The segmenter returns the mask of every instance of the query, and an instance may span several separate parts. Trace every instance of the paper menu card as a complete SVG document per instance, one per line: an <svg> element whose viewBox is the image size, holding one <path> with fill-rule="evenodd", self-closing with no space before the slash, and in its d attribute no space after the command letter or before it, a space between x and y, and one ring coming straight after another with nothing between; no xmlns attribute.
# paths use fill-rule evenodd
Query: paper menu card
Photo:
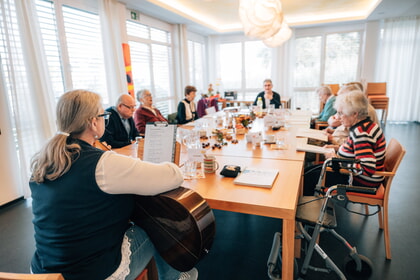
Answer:
<svg viewBox="0 0 420 280"><path fill-rule="evenodd" d="M333 153L335 152L333 148L327 148L319 146L309 144L301 143L297 143L296 148L296 150L300 151L316 153L322 154Z"/></svg>
<svg viewBox="0 0 420 280"><path fill-rule="evenodd" d="M262 187L267 188L271 188L279 172L277 169L263 169L246 167L235 179L234 184L250 186Z"/></svg>
<svg viewBox="0 0 420 280"><path fill-rule="evenodd" d="M143 160L154 163L160 163L166 161L170 162L174 162L175 153L176 133L176 125L169 124L165 122L160 123L150 124L146 124L144 148Z"/></svg>
<svg viewBox="0 0 420 280"><path fill-rule="evenodd" d="M316 129L304 128L298 128L297 132L296 133L296 137L303 137L310 138L318 140L327 142L328 140L328 136L324 131Z"/></svg>

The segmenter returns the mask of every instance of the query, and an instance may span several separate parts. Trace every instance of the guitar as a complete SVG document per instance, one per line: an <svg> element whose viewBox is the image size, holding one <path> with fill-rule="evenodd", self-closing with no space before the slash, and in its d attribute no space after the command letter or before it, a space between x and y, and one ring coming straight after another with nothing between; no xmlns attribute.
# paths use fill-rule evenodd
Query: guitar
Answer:
<svg viewBox="0 0 420 280"><path fill-rule="evenodd" d="M213 242L215 233L215 220L213 212L205 200L197 193L190 189L179 187L175 189L155 196L135 196L135 208L132 217L132 221L144 229L148 234L157 250L166 262L179 271L187 271L193 268L199 260L207 254Z"/></svg>

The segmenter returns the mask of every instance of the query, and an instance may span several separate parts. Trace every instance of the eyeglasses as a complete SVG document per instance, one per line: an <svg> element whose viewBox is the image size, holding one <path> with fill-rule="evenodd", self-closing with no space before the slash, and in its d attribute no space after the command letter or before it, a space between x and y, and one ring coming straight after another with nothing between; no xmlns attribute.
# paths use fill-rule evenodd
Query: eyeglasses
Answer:
<svg viewBox="0 0 420 280"><path fill-rule="evenodd" d="M131 110L133 110L137 107L135 106L137 105L129 106L125 104L122 103L120 104L127 108Z"/></svg>
<svg viewBox="0 0 420 280"><path fill-rule="evenodd" d="M106 111L102 114L97 115L97 117L103 117L105 121L105 126L108 124L110 115L111 115L111 112L106 112Z"/></svg>

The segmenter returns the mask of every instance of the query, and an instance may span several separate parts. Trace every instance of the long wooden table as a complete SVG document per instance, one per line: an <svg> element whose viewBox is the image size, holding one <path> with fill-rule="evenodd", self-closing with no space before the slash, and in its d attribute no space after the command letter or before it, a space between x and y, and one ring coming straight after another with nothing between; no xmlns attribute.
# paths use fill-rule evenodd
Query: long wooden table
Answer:
<svg viewBox="0 0 420 280"><path fill-rule="evenodd" d="M220 168L216 173L206 174L204 179L185 180L183 185L194 190L204 197L211 207L215 209L257 215L278 218L283 220L282 233L282 279L293 279L295 236L295 219L296 209L300 188L301 177L303 166L303 161L282 160L258 158L246 157L224 156L215 156L220 167L226 164L244 165L259 168L275 168L279 170L279 174L276 179L271 189L237 185L233 183L233 178L226 178L219 174Z"/></svg>
<svg viewBox="0 0 420 280"><path fill-rule="evenodd" d="M305 152L296 151L296 144L299 142L307 142L307 139L303 138L296 138L296 133L295 129L284 130L284 129L276 131L258 128L254 127L251 131L261 131L264 140L268 134L282 137L284 139L286 146L281 149L270 143L266 143L263 141L259 147L255 147L251 142L247 142L245 135L235 135L234 139L238 140L238 143L234 144L230 141L226 141L228 144L219 149L218 148L212 149L211 146L216 142L213 136L211 139L203 141L211 144L206 153L218 156L228 156L249 157L253 157L267 159L295 160L299 161L303 161L305 157Z"/></svg>
<svg viewBox="0 0 420 280"><path fill-rule="evenodd" d="M183 186L196 190L214 209L278 218L283 220L282 233L282 279L293 279L295 239L295 217L298 198L301 193L301 181L303 172L304 152L297 152L292 146L287 150L272 150L268 144L263 144L258 148L254 148L251 143L246 143L244 137L238 136L239 144L230 143L220 149L209 149L208 153L214 155L220 167L227 165L251 166L257 168L275 168L280 171L271 189L237 185L233 183L234 178L227 178L220 175L220 169L215 173L205 174L205 178L185 180ZM115 149L116 152L130 156L137 157L137 143L120 149ZM187 154L185 147L181 144L181 164L186 160ZM264 129L263 134L280 133L291 133L292 130L276 132ZM262 119L253 129L260 129Z"/></svg>

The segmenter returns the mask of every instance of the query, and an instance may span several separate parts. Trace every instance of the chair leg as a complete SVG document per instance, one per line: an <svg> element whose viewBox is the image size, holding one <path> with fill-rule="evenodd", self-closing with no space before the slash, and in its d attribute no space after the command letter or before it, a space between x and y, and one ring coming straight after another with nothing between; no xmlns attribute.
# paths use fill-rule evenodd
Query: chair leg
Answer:
<svg viewBox="0 0 420 280"><path fill-rule="evenodd" d="M388 209L385 205L385 207L383 207L383 217L384 241L385 245L386 259L391 259L391 252L390 239L389 232L388 213Z"/></svg>
<svg viewBox="0 0 420 280"><path fill-rule="evenodd" d="M378 218L379 228L383 230L384 228L384 213L382 212L385 212L381 210L383 210L381 206L379 209L379 212L376 214L378 214Z"/></svg>
<svg viewBox="0 0 420 280"><path fill-rule="evenodd" d="M369 215L369 207L366 203L365 205L365 211L366 215Z"/></svg>

